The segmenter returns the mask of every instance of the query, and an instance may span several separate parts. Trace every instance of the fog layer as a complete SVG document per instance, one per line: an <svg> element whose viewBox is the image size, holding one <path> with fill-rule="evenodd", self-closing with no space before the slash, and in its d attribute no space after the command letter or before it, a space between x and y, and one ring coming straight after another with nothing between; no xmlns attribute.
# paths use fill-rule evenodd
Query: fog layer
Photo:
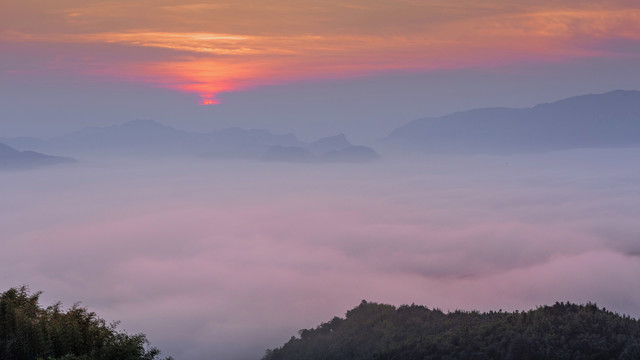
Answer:
<svg viewBox="0 0 640 360"><path fill-rule="evenodd" d="M394 304L413 303L444 309L525 309L557 301L594 302L616 311L640 316L640 241L640 170L637 166L640 150L623 149L561 152L513 157L483 156L433 157L411 162L360 164L279 164L275 163L167 160L85 163L57 168L15 172L0 172L0 283L2 290L23 284L42 291L45 305L61 299L68 306L78 300L108 320L122 320L123 330L146 333L155 346L178 359L259 359L265 349L279 346L301 328L312 327L357 305L363 299Z"/></svg>

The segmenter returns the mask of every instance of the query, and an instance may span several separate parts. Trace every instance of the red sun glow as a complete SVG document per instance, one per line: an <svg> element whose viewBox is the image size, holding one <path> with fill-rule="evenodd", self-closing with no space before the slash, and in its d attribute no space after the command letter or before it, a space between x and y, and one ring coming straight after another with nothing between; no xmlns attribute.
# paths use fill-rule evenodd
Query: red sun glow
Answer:
<svg viewBox="0 0 640 360"><path fill-rule="evenodd" d="M77 60L56 62L52 68L85 73L119 79L142 82L199 96L201 105L220 104L220 94L261 86L295 81L353 77L391 71L424 71L473 67L493 67L520 61L563 61L576 58L611 56L623 56L608 50L607 41L629 44L640 43L640 9L631 9L524 7L518 12L502 11L498 0L495 15L476 16L471 13L448 21L435 19L426 26L405 26L396 20L383 16L370 24L355 28L346 25L344 34L322 28L314 17L303 19L293 25L303 27L287 34L271 22L263 28L239 31L235 34L208 32L203 24L195 33L187 26L180 32L138 31L132 26L128 31L79 33L0 31L0 41L36 44L38 49L44 48L41 44L64 44L86 50L62 59L80 59L91 46L109 46L111 58L79 66ZM150 48L160 49L163 55L149 60L147 53ZM380 18L393 31L385 32L377 31ZM361 12L376 11L375 6L371 5L349 10ZM419 6L422 11L440 9L425 3ZM106 16L107 9L82 16ZM337 5L336 14L348 10ZM291 21L287 11L281 22ZM133 52L145 55L133 60ZM232 33L234 24L227 24L229 28ZM270 32L268 26L279 29ZM311 16L303 11L300 16Z"/></svg>

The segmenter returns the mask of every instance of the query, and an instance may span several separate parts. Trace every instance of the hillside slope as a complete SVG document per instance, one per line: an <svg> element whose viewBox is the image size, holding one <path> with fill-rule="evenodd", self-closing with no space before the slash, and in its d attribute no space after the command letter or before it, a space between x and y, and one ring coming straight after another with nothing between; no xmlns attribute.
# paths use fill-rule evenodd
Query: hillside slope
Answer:
<svg viewBox="0 0 640 360"><path fill-rule="evenodd" d="M380 142L386 146L396 150L435 153L515 153L560 150L583 148L602 148L640 146L640 91L624 91L620 90L604 94L578 96L525 109L493 108L471 110L434 118L426 118L415 120L395 130Z"/></svg>
<svg viewBox="0 0 640 360"><path fill-rule="evenodd" d="M359 306L347 312L346 318L336 318L313 329L300 330L299 337L293 337L280 348L267 351L263 360L321 360L422 359L484 359L488 360L513 359L523 360L532 359L640 359L640 322L599 308L594 304L580 305L559 302L552 306L545 306L526 312L492 312L486 313L457 311L448 313L416 305L396 307L363 301Z"/></svg>

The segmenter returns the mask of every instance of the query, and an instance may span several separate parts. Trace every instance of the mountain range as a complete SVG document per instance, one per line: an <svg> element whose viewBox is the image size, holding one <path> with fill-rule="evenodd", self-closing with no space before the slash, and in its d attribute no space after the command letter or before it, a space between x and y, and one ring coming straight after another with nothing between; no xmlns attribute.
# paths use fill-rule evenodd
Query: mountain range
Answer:
<svg viewBox="0 0 640 360"><path fill-rule="evenodd" d="M61 157L48 155L32 151L20 151L7 145L0 143L0 170L13 169L20 169L33 168L42 166L69 163L77 161L71 158Z"/></svg>
<svg viewBox="0 0 640 360"><path fill-rule="evenodd" d="M640 91L619 90L603 94L578 96L555 102L522 109L502 108L487 108L459 112L444 116L418 119L396 129L375 144L386 152L442 154L507 154L591 148L634 147L640 146ZM371 147L353 145L343 133L310 142L301 141L293 134L275 134L265 129L251 129L231 128L203 133L187 132L149 120L136 120L106 127L88 127L66 135L45 140L33 138L0 138L0 142L14 148L81 158L95 156L196 156L210 158L261 160L266 161L323 163L330 162L366 162L378 160L381 156ZM34 152L22 156L37 157Z"/></svg>
<svg viewBox="0 0 640 360"><path fill-rule="evenodd" d="M425 118L415 120L395 130L378 143L388 149L432 153L518 153L563 150L583 148L631 147L640 145L640 91L628 91L618 90L604 94L577 96L555 102L522 109L500 108L486 108L454 113L446 116Z"/></svg>
<svg viewBox="0 0 640 360"><path fill-rule="evenodd" d="M344 134L323 138L310 143L301 141L293 134L275 134L265 129L251 129L231 128L204 133L187 132L149 120L134 120L117 125L105 127L88 127L60 137L44 140L33 138L0 138L0 141L19 148L79 157L88 156L196 156L208 158L238 159L293 162L356 162L377 160L379 156L373 149L363 146L355 146L350 143ZM297 158L287 155L295 152L308 155L308 159Z"/></svg>
<svg viewBox="0 0 640 360"><path fill-rule="evenodd" d="M370 162L379 160L380 156L376 151L369 147L365 146L358 146L351 144L344 134L338 134L338 135L326 137L307 144L301 144L297 146L272 146L262 157L263 161L297 162L298 163L321 163L334 162L349 163Z"/></svg>

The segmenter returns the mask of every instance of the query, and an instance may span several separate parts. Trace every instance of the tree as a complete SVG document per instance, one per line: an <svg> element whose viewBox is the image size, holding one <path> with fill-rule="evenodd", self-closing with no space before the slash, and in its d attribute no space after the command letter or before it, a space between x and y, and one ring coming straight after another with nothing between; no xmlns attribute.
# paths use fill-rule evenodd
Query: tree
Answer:
<svg viewBox="0 0 640 360"><path fill-rule="evenodd" d="M455 311L446 314L439 310L413 305L396 307L364 301L359 306L347 312L344 319L336 318L313 329L300 330L300 337L294 337L282 347L266 351L263 360L336 360L347 359L352 360L387 359L420 360L471 359L475 360L542 359L548 360L601 359L640 359L640 322L627 316L622 316L599 308L594 304L578 305L567 303L559 303L524 312L501 312Z"/></svg>
<svg viewBox="0 0 640 360"><path fill-rule="evenodd" d="M76 303L66 311L57 303L45 308L39 306L40 292L30 293L27 286L12 288L0 294L0 359L15 360L155 360L161 352L154 347L150 347L144 333L130 335L117 330L117 323L108 324L94 313Z"/></svg>

